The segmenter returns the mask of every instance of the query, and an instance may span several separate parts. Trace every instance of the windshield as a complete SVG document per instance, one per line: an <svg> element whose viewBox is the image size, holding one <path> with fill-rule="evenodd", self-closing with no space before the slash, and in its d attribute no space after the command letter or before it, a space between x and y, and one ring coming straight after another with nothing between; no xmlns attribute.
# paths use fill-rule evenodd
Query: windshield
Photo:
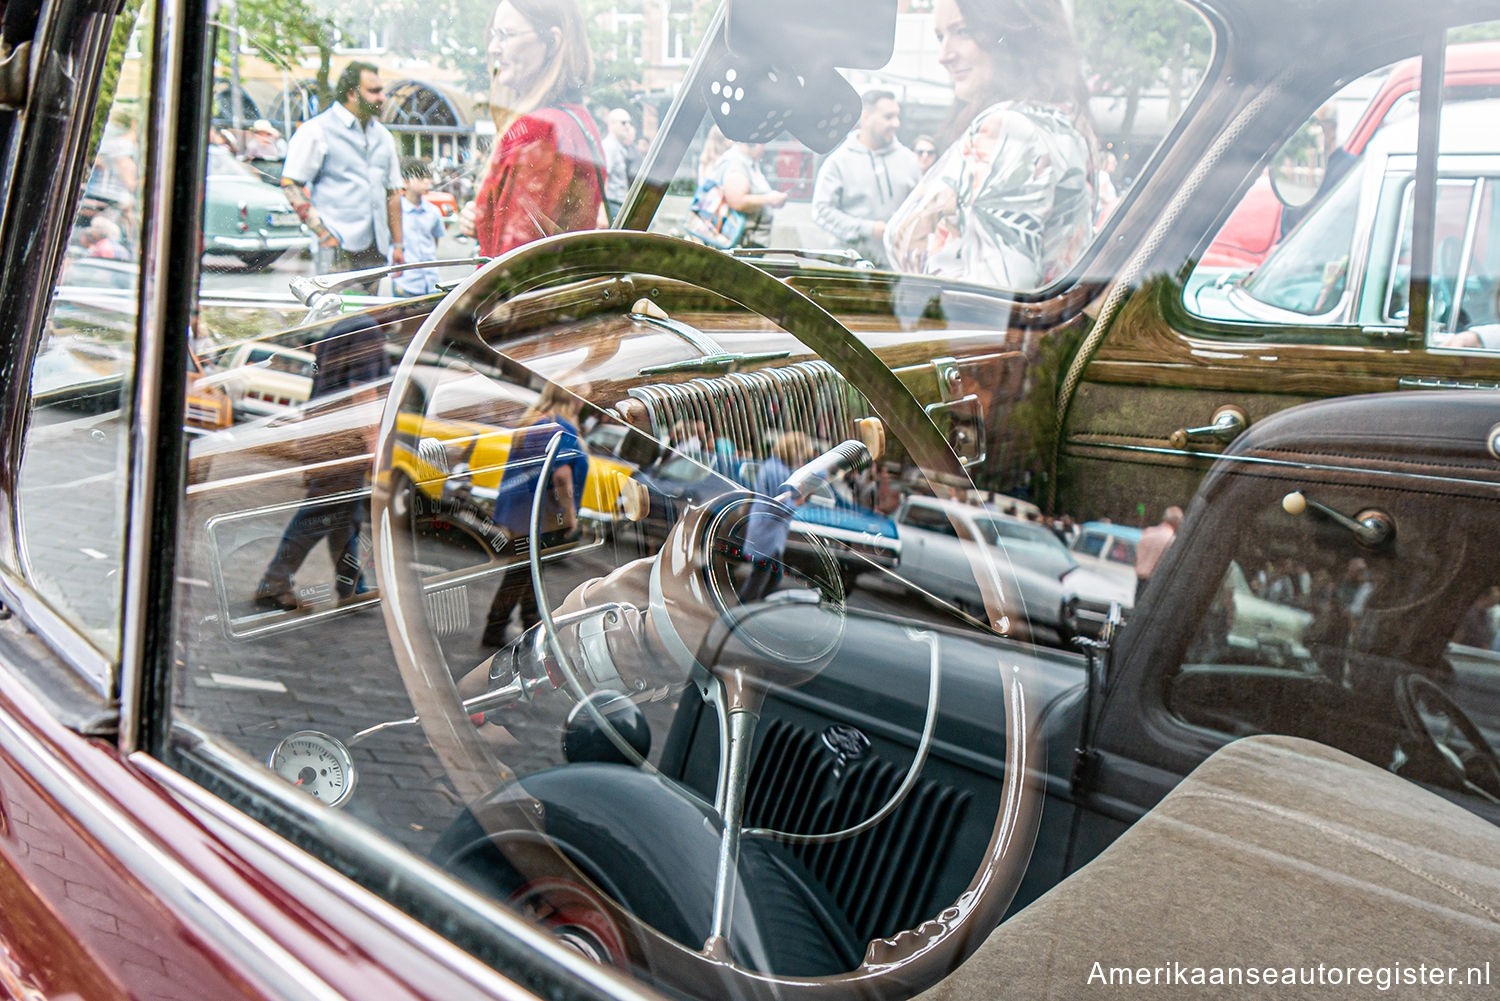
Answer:
<svg viewBox="0 0 1500 1001"><path fill-rule="evenodd" d="M970 281L1006 290L1033 290L1058 282L1080 260L1161 137L1132 111L1150 80L1166 108L1184 108L1212 51L1207 27L1191 9L1163 3L1150 18L1122 20L1104 0L1078 0L1067 16L1036 16L1025 29L997 22L993 47L970 42L992 26L968 23L957 4L905 5L892 19L870 16L815 53L779 34L737 29L733 18L752 6L729 7L731 54L711 61L698 85L708 110L698 118L687 155L658 178L669 186L649 229L747 253L796 248L804 257ZM973 82L994 65L1009 65L1010 89L993 91ZM796 83L777 77L775 67L805 58ZM1181 49L1168 60L1155 32L1171 30Z"/></svg>
<svg viewBox="0 0 1500 1001"><path fill-rule="evenodd" d="M1256 299L1269 305L1311 316L1327 314L1339 303L1347 286L1362 184L1367 162L1362 159L1341 181L1333 193L1313 210L1308 216L1243 285L1244 290Z"/></svg>

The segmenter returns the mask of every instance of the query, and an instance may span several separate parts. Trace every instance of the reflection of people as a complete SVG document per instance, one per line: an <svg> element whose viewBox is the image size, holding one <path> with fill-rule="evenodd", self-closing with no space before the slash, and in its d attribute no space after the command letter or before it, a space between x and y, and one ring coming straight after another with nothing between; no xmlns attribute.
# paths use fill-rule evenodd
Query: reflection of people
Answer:
<svg viewBox="0 0 1500 1001"><path fill-rule="evenodd" d="M441 213L435 206L425 201L424 197L433 185L427 164L419 158L411 157L402 159L401 170L405 186L401 203L403 216L402 228L405 239L405 263L437 261L438 243L445 234ZM437 268L428 267L397 273L392 280L393 290L400 296L416 296L429 294L437 288Z"/></svg>
<svg viewBox="0 0 1500 1001"><path fill-rule="evenodd" d="M1375 590L1373 576L1365 559L1357 557L1349 560L1342 578L1330 587L1316 590L1315 619L1307 631L1307 640L1322 671L1330 677L1340 681L1348 681L1349 657L1361 645L1366 610Z"/></svg>
<svg viewBox="0 0 1500 1001"><path fill-rule="evenodd" d="M883 240L887 221L915 187L922 174L916 155L899 141L900 109L893 92L874 89L863 94L860 126L824 160L817 174L812 200L815 223L865 258L882 266L886 261Z"/></svg>
<svg viewBox="0 0 1500 1001"><path fill-rule="evenodd" d="M746 224L738 245L750 247L769 247L774 211L786 203L788 195L784 192L773 190L759 163L765 152L765 144L748 144L735 142L706 170L705 177L718 183L728 206L746 217Z"/></svg>
<svg viewBox="0 0 1500 1001"><path fill-rule="evenodd" d="M308 475L308 501L297 512L283 534L276 553L255 590L255 606L269 610L293 610L303 605L293 588L292 579L312 549L326 537L335 568L335 592L339 601L349 600L358 591L360 575L358 539L366 502L358 493L365 483L365 464L345 462L329 468L316 465ZM380 399L380 389L376 384L389 374L390 367L384 341L375 324L357 314L341 323L313 347L317 365L310 396L314 399L339 391L356 390L354 404ZM323 499L343 495L332 502Z"/></svg>
<svg viewBox="0 0 1500 1001"><path fill-rule="evenodd" d="M616 218L629 190L630 178L629 174L630 162L635 153L636 130L629 112L622 108L615 108L606 115L607 134L602 143L606 173L605 198L608 216L612 220Z"/></svg>
<svg viewBox="0 0 1500 1001"><path fill-rule="evenodd" d="M898 484L891 476L889 469L882 464L877 471L875 498L873 508L877 513L887 516L893 516L899 507L902 498L902 494Z"/></svg>
<svg viewBox="0 0 1500 1001"><path fill-rule="evenodd" d="M709 130L700 154L696 174L696 182L701 185L710 170L729 148L729 142L717 125L713 125Z"/></svg>
<svg viewBox="0 0 1500 1001"><path fill-rule="evenodd" d="M325 253L331 252L330 269L337 271L356 270L403 262L400 196L403 187L394 137L379 120L384 91L377 69L371 64L353 61L344 69L337 82L338 103L299 126L292 136L282 173L281 188L304 223L313 231ZM372 294L378 289L378 279L363 286Z"/></svg>
<svg viewBox="0 0 1500 1001"><path fill-rule="evenodd" d="M948 147L887 225L886 239L892 265L901 270L977 281L1015 290L1040 288L1066 271L1093 236L1092 158L1094 143L1086 118L1087 100L1076 45L1058 0L935 0L934 19L943 65L954 82L955 101L943 138Z"/></svg>
<svg viewBox="0 0 1500 1001"><path fill-rule="evenodd" d="M137 117L129 111L117 110L112 114L101 140L87 188L91 194L119 203L132 203L138 188L140 150L137 129Z"/></svg>
<svg viewBox="0 0 1500 1001"><path fill-rule="evenodd" d="M739 597L744 602L758 601L775 588L783 574L783 560L790 529L790 520L786 512L761 499L752 510L745 533L745 549L752 562L752 571L740 588ZM797 467L811 458L812 448L806 435L799 431L790 431L780 437L757 473L753 489L764 498L776 497L780 487Z"/></svg>
<svg viewBox="0 0 1500 1001"><path fill-rule="evenodd" d="M491 17L487 53L491 70L491 109L499 135L471 211L467 207L460 223L464 234L477 237L481 253L494 256L555 233L593 228L600 224L606 182L600 138L592 116L580 100L592 77L592 63L582 18L575 0L502 0Z"/></svg>
<svg viewBox="0 0 1500 1001"><path fill-rule="evenodd" d="M1491 649L1497 637L1495 617L1496 610L1500 605L1500 587L1491 586L1482 593L1465 613L1453 638L1454 643L1486 650Z"/></svg>
<svg viewBox="0 0 1500 1001"><path fill-rule="evenodd" d="M257 119L252 125L241 154L244 159L255 160L280 160L285 158L287 151L287 145L277 129L266 119Z"/></svg>
<svg viewBox="0 0 1500 1001"><path fill-rule="evenodd" d="M1104 151L1100 157L1095 178L1095 190L1097 201L1097 218L1102 221L1112 212L1119 200L1119 194L1113 180L1113 175L1118 166L1118 159L1112 151Z"/></svg>
<svg viewBox="0 0 1500 1001"><path fill-rule="evenodd" d="M130 255L121 244L122 230L116 223L102 215L95 215L81 235L81 239L88 257L118 260L128 259Z"/></svg>
<svg viewBox="0 0 1500 1001"><path fill-rule="evenodd" d="M936 141L932 136L924 134L917 137L912 148L913 152L917 159L920 171L924 174L931 168L936 161L938 154Z"/></svg>
<svg viewBox="0 0 1500 1001"><path fill-rule="evenodd" d="M487 615L480 645L487 647L504 646L508 623L518 603L521 607L521 627L524 631L540 621L528 560L532 508L543 458L554 436L561 435L537 528L539 547L544 550L558 545L577 534L579 512L588 470L588 459L579 431L579 398L556 383L547 383L535 405L528 410L514 435L500 484L493 516L495 523L505 530L510 541L501 556L522 561L506 570Z"/></svg>
<svg viewBox="0 0 1500 1001"><path fill-rule="evenodd" d="M1167 508L1160 523L1144 530L1136 546L1135 569L1137 582L1135 598L1137 602L1165 552L1171 545L1184 516L1180 507L1174 505Z"/></svg>

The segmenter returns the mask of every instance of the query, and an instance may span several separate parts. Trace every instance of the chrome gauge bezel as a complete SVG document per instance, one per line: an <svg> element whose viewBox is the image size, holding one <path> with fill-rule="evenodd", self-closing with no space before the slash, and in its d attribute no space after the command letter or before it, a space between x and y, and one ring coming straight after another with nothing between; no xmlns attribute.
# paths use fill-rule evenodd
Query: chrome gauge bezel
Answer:
<svg viewBox="0 0 1500 1001"><path fill-rule="evenodd" d="M345 779L342 790L335 798L325 799L308 791L319 802L330 807L338 807L347 803L357 784L357 774L351 752L340 740L320 731L312 730L301 730L285 736L268 755L267 764L274 773L295 786L295 778L285 773L276 761L294 742L300 740L312 742L329 755L342 771Z"/></svg>

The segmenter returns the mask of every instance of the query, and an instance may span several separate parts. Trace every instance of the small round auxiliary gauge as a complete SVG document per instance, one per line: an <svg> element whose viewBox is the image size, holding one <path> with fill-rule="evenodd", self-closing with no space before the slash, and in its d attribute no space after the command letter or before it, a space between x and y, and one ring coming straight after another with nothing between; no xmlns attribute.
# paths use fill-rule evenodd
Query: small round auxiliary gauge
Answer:
<svg viewBox="0 0 1500 1001"><path fill-rule="evenodd" d="M337 739L317 731L303 730L292 734L283 739L271 753L268 763L273 771L327 805L338 806L346 800L355 786L356 774L349 750Z"/></svg>

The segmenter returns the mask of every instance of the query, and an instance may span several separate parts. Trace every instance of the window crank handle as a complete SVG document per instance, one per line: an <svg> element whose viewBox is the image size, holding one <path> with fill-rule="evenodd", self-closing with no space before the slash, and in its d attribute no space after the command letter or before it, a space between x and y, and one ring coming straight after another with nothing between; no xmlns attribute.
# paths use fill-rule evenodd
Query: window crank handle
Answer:
<svg viewBox="0 0 1500 1001"><path fill-rule="evenodd" d="M1208 442L1229 443L1242 433L1249 425L1249 418L1242 408L1232 405L1225 405L1215 410L1211 424L1202 427L1182 428L1173 431L1169 437L1169 442L1173 448L1182 449L1193 443Z"/></svg>

